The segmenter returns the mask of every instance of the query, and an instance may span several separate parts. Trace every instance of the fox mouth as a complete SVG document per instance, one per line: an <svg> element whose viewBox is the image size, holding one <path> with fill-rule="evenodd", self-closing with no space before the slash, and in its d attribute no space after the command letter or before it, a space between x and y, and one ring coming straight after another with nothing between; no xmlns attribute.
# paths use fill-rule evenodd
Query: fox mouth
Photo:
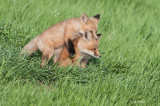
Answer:
<svg viewBox="0 0 160 106"><path fill-rule="evenodd" d="M85 49L84 49L82 50L81 51L81 52L89 56L96 58L100 58L100 56L98 56L94 55L94 53Z"/></svg>
<svg viewBox="0 0 160 106"><path fill-rule="evenodd" d="M100 56L95 56L95 55L92 57L96 58L100 58Z"/></svg>
<svg viewBox="0 0 160 106"><path fill-rule="evenodd" d="M83 53L85 54L92 57L96 58L100 58L100 56L96 56L93 54L94 55Z"/></svg>

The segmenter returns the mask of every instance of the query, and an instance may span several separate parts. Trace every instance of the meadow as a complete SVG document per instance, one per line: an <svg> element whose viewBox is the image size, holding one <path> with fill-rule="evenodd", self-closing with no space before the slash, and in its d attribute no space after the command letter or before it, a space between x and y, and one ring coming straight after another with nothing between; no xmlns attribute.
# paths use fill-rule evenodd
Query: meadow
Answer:
<svg viewBox="0 0 160 106"><path fill-rule="evenodd" d="M52 105L91 106L111 106L115 105L119 106L132 105L152 105L156 106L160 105L160 25L160 4L159 0L0 0L0 106L24 106L33 105L48 106ZM69 66L64 68L56 68L57 64L53 64L52 59L49 63L46 68L42 69L40 66L41 58L41 52L37 52L32 56L25 56L20 59L20 52L23 46L36 36L42 33L46 29L59 22L74 17L80 17L83 12L84 12L90 17L99 13L101 16L98 28L98 32L103 34L100 40L100 45L99 50L101 54L101 58L97 59L92 58L89 62L86 68L82 69L78 67Z"/></svg>

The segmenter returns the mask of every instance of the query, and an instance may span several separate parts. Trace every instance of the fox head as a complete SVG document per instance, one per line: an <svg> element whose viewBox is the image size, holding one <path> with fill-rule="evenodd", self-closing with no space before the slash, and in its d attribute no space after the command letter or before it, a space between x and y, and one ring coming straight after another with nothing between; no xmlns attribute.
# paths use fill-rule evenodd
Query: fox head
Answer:
<svg viewBox="0 0 160 106"><path fill-rule="evenodd" d="M85 33L83 32L87 30L92 31L92 35L97 39L98 38L97 33L98 27L98 23L100 18L100 14L98 14L92 17L88 17L84 12L81 16L80 20L82 27L81 25L81 29L80 32L83 33Z"/></svg>
<svg viewBox="0 0 160 106"><path fill-rule="evenodd" d="M101 57L99 51L98 50L99 44L99 40L101 36L101 34L97 34L97 38L94 37L92 31L88 31L88 30L84 32L82 38L81 36L81 40L78 42L77 46L80 52L91 56L97 58Z"/></svg>

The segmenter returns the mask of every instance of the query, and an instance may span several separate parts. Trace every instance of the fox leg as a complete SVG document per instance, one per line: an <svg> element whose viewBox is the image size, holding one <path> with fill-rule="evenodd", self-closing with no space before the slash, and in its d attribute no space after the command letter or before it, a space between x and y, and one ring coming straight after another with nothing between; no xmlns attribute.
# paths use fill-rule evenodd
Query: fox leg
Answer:
<svg viewBox="0 0 160 106"><path fill-rule="evenodd" d="M42 52L42 56L41 65L42 69L45 65L45 63L46 65L51 58L52 58L54 51L54 47L53 42L47 39L43 38L41 39L39 39L37 43L38 45L39 50Z"/></svg>
<svg viewBox="0 0 160 106"><path fill-rule="evenodd" d="M85 67L87 63L87 61L86 61L82 63L81 64L81 68L85 68Z"/></svg>
<svg viewBox="0 0 160 106"><path fill-rule="evenodd" d="M81 64L80 65L81 58L77 53L74 58L72 60L73 65L77 65L80 66Z"/></svg>
<svg viewBox="0 0 160 106"><path fill-rule="evenodd" d="M88 59L87 58L83 58L81 61L80 66L81 64L81 68L85 68L86 64L88 63Z"/></svg>
<svg viewBox="0 0 160 106"><path fill-rule="evenodd" d="M58 67L63 66L64 67L68 65L71 65L72 64L72 60L68 58L69 59L64 59L60 60Z"/></svg>
<svg viewBox="0 0 160 106"><path fill-rule="evenodd" d="M48 51L43 52L42 55L41 66L43 69L45 65L49 63L48 62L52 57L54 52L54 48L53 48Z"/></svg>
<svg viewBox="0 0 160 106"><path fill-rule="evenodd" d="M55 55L53 60L55 64L56 63L58 59L57 55L56 57Z"/></svg>
<svg viewBox="0 0 160 106"><path fill-rule="evenodd" d="M69 32L66 32L64 36L65 36L64 39L65 44L69 54L69 57L71 57L75 55L75 51L74 46L72 42L73 38L72 40L73 36L72 34L74 33L71 31L67 31Z"/></svg>
<svg viewBox="0 0 160 106"><path fill-rule="evenodd" d="M73 41L72 43L71 39L66 39L65 42L69 55L69 57L71 57L75 55L75 51Z"/></svg>
<svg viewBox="0 0 160 106"><path fill-rule="evenodd" d="M64 46L63 46L59 48L54 50L54 60L53 58L54 63L56 63L62 50Z"/></svg>

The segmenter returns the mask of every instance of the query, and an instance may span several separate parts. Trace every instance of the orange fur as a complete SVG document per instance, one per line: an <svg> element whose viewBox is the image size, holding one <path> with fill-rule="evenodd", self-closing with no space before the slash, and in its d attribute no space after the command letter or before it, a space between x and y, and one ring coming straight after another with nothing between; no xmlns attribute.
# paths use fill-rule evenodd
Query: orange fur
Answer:
<svg viewBox="0 0 160 106"><path fill-rule="evenodd" d="M100 54L98 50L99 43L99 39L101 35L100 33L97 39L93 36L93 33L88 32L90 31L85 31L85 33L76 39L72 41L74 46L75 52L75 56L72 58L69 57L69 55L66 45L64 47L58 59L59 65L60 66L64 66L71 65L71 64L75 65L77 64L83 68L84 68L90 58L93 57L99 58L100 56Z"/></svg>
<svg viewBox="0 0 160 106"><path fill-rule="evenodd" d="M73 40L75 38L74 33L81 32L79 33L83 33L86 30L92 30L95 38L97 38L97 36L96 32L98 28L98 23L100 15L97 15L93 17L88 18L88 16L84 13L83 13L80 18L74 18L63 21L54 25L43 32L43 33L36 37L27 44L24 47L21 52L21 54L27 53L25 54L30 55L39 49L42 53L42 58L41 65L43 68L45 64L50 60L53 55L54 57L54 62L56 62L59 56L59 55L63 48L63 47L65 43L67 47L67 43L68 39L72 39Z"/></svg>

